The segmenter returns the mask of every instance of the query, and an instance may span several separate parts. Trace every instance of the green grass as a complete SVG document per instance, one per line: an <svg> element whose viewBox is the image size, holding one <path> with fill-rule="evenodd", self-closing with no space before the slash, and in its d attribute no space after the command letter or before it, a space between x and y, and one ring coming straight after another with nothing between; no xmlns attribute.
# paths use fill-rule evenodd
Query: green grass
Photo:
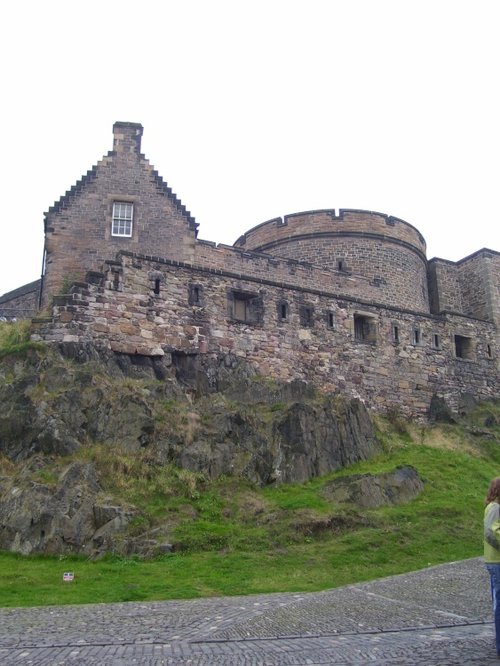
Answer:
<svg viewBox="0 0 500 666"><path fill-rule="evenodd" d="M483 498L490 480L500 472L500 406L491 404L480 407L466 429L456 427L422 428L410 426L404 432L380 421L384 452L375 459L300 485L284 485L260 489L241 479L223 478L210 484L203 476L169 467L151 465L146 452L129 456L96 448L87 450L85 455L94 460L108 492L139 507L142 512L136 520L135 532L160 524L168 516L176 525L174 536L178 551L150 561L109 556L95 562L83 558L29 557L0 552L0 606L20 606L166 599L288 591L315 591L481 555ZM387 472L402 464L415 466L426 486L420 496L407 504L369 510L329 501L322 489L337 478L353 474ZM63 583L63 572L74 571L75 581ZM49 468L42 473L49 481L56 470Z"/></svg>
<svg viewBox="0 0 500 666"><path fill-rule="evenodd" d="M39 342L34 342L30 341L31 329L31 322L28 320L22 320L15 322L0 322L0 359L13 354L22 354L31 349L40 349L43 345Z"/></svg>

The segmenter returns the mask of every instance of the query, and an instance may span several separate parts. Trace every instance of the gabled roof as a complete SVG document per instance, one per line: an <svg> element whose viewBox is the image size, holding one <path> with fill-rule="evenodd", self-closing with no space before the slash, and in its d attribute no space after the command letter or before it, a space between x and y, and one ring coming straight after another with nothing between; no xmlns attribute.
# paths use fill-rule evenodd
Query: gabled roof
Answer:
<svg viewBox="0 0 500 666"><path fill-rule="evenodd" d="M41 280L38 279L0 296L0 303L7 302L25 295L29 293L38 291L40 284Z"/></svg>
<svg viewBox="0 0 500 666"><path fill-rule="evenodd" d="M47 215L51 213L58 213L71 202L82 189L96 178L98 165L95 165L68 190L52 205L44 215ZM108 155L112 154L111 150Z"/></svg>
<svg viewBox="0 0 500 666"><path fill-rule="evenodd" d="M195 220L195 219L182 203L181 201L159 174L157 170L153 169L152 173L156 183L159 188L172 202L183 216L184 216L188 219L191 229L197 231L199 224ZM145 156L141 154L141 159Z"/></svg>
<svg viewBox="0 0 500 666"><path fill-rule="evenodd" d="M195 219L168 185L154 168L150 166L144 155L139 152L140 146L140 138L137 147L138 158L146 165L151 168L151 174L160 192L169 199L182 216L186 217L191 229L197 232L198 226ZM68 190L49 208L45 215L58 213L70 204L75 197L89 184L95 180L98 174L99 162L89 170ZM114 125L113 130L123 128L139 128L142 135L142 125L135 123L123 123L119 122ZM117 154L116 148L117 144L115 138L115 150L109 151L105 157L112 158Z"/></svg>

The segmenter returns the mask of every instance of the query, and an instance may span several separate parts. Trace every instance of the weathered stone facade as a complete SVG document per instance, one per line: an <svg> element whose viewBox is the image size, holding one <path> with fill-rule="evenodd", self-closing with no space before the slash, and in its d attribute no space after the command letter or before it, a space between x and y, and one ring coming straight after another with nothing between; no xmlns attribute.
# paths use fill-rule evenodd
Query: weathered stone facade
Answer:
<svg viewBox="0 0 500 666"><path fill-rule="evenodd" d="M55 297L54 320L36 322L39 337L51 341L89 341L117 352L152 356L172 353L234 355L254 365L260 374L284 381L303 379L327 391L340 391L362 399L376 409L384 410L396 407L407 414L421 414L427 411L433 394L438 393L454 410L459 408L461 393L471 393L479 398L496 396L498 389L498 367L494 354L496 329L493 323L450 314L434 315L403 310L338 296L324 287L320 289L276 282L270 278L242 276L232 272L123 252L116 261L108 264L106 274L92 274L90 283L75 285L70 295ZM359 318L371 326L372 336L361 340L356 334L356 323ZM471 342L471 349L457 357L456 336ZM308 269L315 277L325 279L325 270ZM237 300L249 309L243 315L234 307Z"/></svg>
<svg viewBox="0 0 500 666"><path fill-rule="evenodd" d="M380 303L401 307L410 307L415 310L428 312L426 245L420 233L408 223L393 217L367 211L341 210L338 215L331 209L290 215L259 225L242 236L234 245L248 250L267 253L337 270L342 273L365 277L364 298L372 297Z"/></svg>
<svg viewBox="0 0 500 666"><path fill-rule="evenodd" d="M117 122L114 127L114 149L48 211L46 222L46 265L42 287L42 304L54 304L49 318L35 320L35 337L49 341L89 342L122 353L162 356L170 354L236 356L253 365L264 376L287 381L301 378L326 391L340 391L360 398L377 410L396 408L411 416L426 413L435 393L457 411L464 392L480 398L499 397L499 388L500 253L483 249L457 263L437 259L427 262L425 242L418 230L402 220L370 211L316 211L291 215L256 226L230 247L196 239L197 224L140 152L141 125ZM120 220L126 235L114 235L113 203L125 201L134 221Z"/></svg>

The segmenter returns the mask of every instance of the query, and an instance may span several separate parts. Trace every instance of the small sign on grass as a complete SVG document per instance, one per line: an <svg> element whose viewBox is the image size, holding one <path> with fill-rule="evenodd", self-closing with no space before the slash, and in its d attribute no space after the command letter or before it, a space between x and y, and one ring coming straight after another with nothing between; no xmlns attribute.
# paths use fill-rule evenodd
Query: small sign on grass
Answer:
<svg viewBox="0 0 500 666"><path fill-rule="evenodd" d="M74 579L74 572L64 572L63 575L63 582L72 582Z"/></svg>

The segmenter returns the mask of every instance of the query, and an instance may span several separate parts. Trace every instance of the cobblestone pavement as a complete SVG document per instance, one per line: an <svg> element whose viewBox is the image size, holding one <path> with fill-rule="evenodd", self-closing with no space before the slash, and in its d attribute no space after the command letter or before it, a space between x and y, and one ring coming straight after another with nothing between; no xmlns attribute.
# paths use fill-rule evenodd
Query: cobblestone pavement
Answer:
<svg viewBox="0 0 500 666"><path fill-rule="evenodd" d="M500 664L495 654L487 572L480 559L472 559L379 580L318 593L261 595L197 600L13 609L0 609L0 664L47 666L89 665L98 666L144 665L215 666L280 666L356 664L477 665Z"/></svg>

